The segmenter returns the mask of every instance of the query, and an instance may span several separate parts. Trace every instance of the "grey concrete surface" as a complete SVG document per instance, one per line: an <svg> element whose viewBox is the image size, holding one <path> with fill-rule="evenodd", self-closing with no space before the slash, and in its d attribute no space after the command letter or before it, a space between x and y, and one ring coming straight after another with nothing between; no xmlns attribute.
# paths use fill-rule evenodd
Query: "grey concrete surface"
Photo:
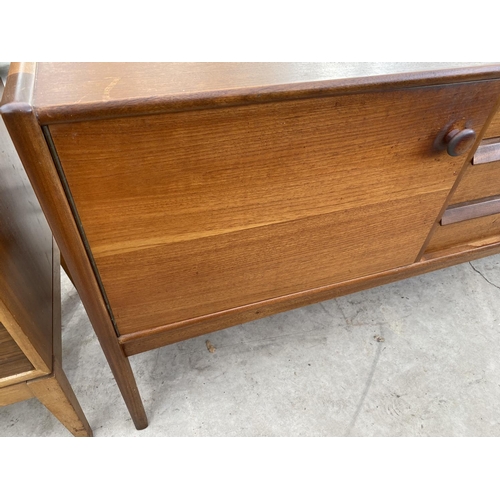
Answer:
<svg viewBox="0 0 500 500"><path fill-rule="evenodd" d="M131 360L150 422L149 427L141 432L135 430L75 289L63 273L63 365L96 436L481 436L500 436L500 255L480 260L259 320L135 356ZM0 436L70 436L69 432L35 399L0 408ZM207 351L206 339L217 349L213 354Z"/></svg>

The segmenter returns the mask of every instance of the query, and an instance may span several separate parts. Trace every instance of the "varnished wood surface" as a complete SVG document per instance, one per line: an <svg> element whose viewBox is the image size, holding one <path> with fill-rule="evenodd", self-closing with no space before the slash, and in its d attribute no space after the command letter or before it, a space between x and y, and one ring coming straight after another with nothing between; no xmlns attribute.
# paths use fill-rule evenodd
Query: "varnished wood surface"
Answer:
<svg viewBox="0 0 500 500"><path fill-rule="evenodd" d="M65 374L61 369L59 359L54 362L54 373L25 382L19 383L5 387L0 387L0 407L12 404L36 397L74 436L81 437L91 437L93 434L89 424L70 385Z"/></svg>
<svg viewBox="0 0 500 500"><path fill-rule="evenodd" d="M493 242L500 240L500 214L497 214L488 216L439 227L435 231L425 253L430 253L454 247L458 247L465 244L472 244L477 241Z"/></svg>
<svg viewBox="0 0 500 500"><path fill-rule="evenodd" d="M365 75L338 78L253 81L256 70L243 83L222 77L225 83L220 85L220 72L212 71L211 79L197 72L191 76L184 65L187 87L178 85L182 78L167 79L173 73L151 72L148 77L138 66L120 68L117 74L110 74L110 67L59 66L60 71L48 66L39 66L36 72L37 83L33 101L30 92L21 90L30 86L19 83L30 79L34 72L11 74L11 87L22 91L10 95L22 95L22 98L10 99L1 110L7 114L10 130L23 151L23 157L58 241L68 261L68 265L135 422L146 422L130 368L123 362L124 353L129 355L250 319L261 314L269 314L330 297L334 293L344 294L454 263L500 251L500 242L487 242L480 248L473 247L454 254L453 250L446 250L430 262L424 257L424 262L376 272L376 266L385 260L377 246L385 236L392 250L395 243L404 248L408 237L415 238L413 231L423 231L428 215L432 209L437 221L454 179L460 178L466 158L438 160L432 168L433 154L424 154L424 141L433 140L443 124L429 127L424 135L417 122L417 134L403 127L397 142L394 137L394 123L391 120L392 108L398 108L400 102L395 100L391 109L381 109L374 123L379 124L378 146L372 143L372 127L356 121L344 123L342 130L352 130L340 142L344 147L331 148L321 164L320 140L331 140L331 131L322 133L319 121L318 143L300 156L301 130L291 133L290 122L267 130L263 124L258 142L251 133L247 141L240 123L240 147L224 145L224 140L217 142L217 147L234 160L225 165L203 140L205 134L196 132L196 119L193 118L191 127L167 128L186 149L174 159L185 166L183 175L173 162L167 165L167 182L159 174L165 173L161 152L169 151L167 138L158 134L152 148L143 148L151 141L143 129L152 124L141 113L155 113L268 102L270 107L285 98L291 104L293 99L320 96L326 101L345 94L361 94L367 91L366 106L360 106L360 114L371 107L371 101L380 91L499 77L499 68L441 70L403 75L386 71L374 76ZM233 281L229 285L235 289L233 298L245 288L236 288L249 281L252 286L255 280L276 285L277 290L285 280L279 267L282 260L279 252L294 258L284 264L293 270L291 263L300 266L320 249L319 267L326 262L325 238L308 242L302 254L297 254L297 237L304 243L310 233L301 234L333 222L335 231L331 231L331 238L336 242L330 249L333 256L346 254L341 231L348 227L347 241L356 232L365 231L360 222L374 213L363 188L347 193L348 200L342 198L342 188L336 188L331 192L344 209L331 208L335 204L328 199L320 181L313 183L310 199L293 187L293 178L304 184L302 192L306 192L314 173L325 172L328 180L337 180L357 189L361 185L362 170L370 172L372 150L380 161L383 153L388 158L387 170L375 184L368 173L368 185L374 192L375 202L379 201L382 209L388 209L375 221L381 226L375 238L369 231L364 242L355 241L374 268L365 271L372 275L349 280L348 274L337 276L337 279L346 279L350 281L324 285L313 289L304 289L313 284L302 282L300 291L213 313L212 315L187 319L171 325L156 325L150 330L137 331L119 337L123 345L120 349L68 204L38 126L39 124L101 119L102 122L82 137L77 134L65 138L80 146L80 158L87 147L100 141L91 135L102 135L101 152L88 148L92 160L85 167L82 162L73 165L76 176L91 175L87 186L99 187L94 195L92 188L86 193L97 205L105 206L103 195L109 194L118 205L112 214L120 224L144 217L142 229L146 228L146 237L136 234L132 223L130 228L114 224L111 218L103 220L113 234L98 245L101 251L100 271L108 265L113 275L106 285L106 291L115 279L117 285L131 286L124 296L138 283L145 287L138 296L142 300L149 291L146 279L153 279L151 289L161 295L154 298L159 308L162 300L174 294L174 287L180 285L178 300L189 300L188 294L194 291L183 283L179 273L173 283L162 280L154 272L159 262L165 269L173 267L185 273L185 279L207 280L196 273L199 260L185 270L185 257L196 257L196 244L204 243L209 263L216 263L207 271L216 277L222 271L222 281L236 275L236 283ZM475 109L472 119L477 132L500 92L498 82L483 83L484 87L474 95L474 91L450 96L449 107L443 104L429 106L427 113L422 113L422 103L417 97L413 101L415 107L406 109L404 114L424 122L435 112L441 117L448 117L445 110L456 112L445 125L469 126L467 110ZM265 241L257 245L261 257L253 261L260 266L262 261L268 266L257 269L240 265L244 281L235 272L238 263L231 252L230 238L243 238L241 241ZM212 187L221 179L232 181L209 199L218 217L211 226L202 209L207 197L196 202L197 189L202 192L202 184ZM268 184L279 183L266 199L266 184L257 182L256 193L239 189L229 170L236 166L242 174L242 180L259 179L258 174L267 174ZM135 128L129 136L118 131L110 142L107 130L109 116L135 116ZM167 197L153 194L168 185L171 198L177 190L187 192L186 199L179 195L180 202L169 212L163 206ZM273 144L286 161L277 159L266 169L248 159L255 155L264 159ZM396 186L390 183L394 172L402 171L402 188L387 196L383 184L389 190ZM157 210L166 222L160 222L165 234L153 234L158 221L151 217L148 221L147 212ZM410 151L417 154L416 167L410 176L404 165L413 160L404 154ZM282 235L291 224L299 224L279 241L277 250L273 244L275 230ZM192 222L187 231L178 232L177 218ZM280 184L279 179L284 179L284 166L291 162L290 181ZM127 284L116 278L116 269L125 270ZM230 134L234 127L222 131L230 143L235 136ZM202 298L216 303L220 298L207 294ZM161 86L172 84L172 90L155 88L155 80ZM121 149L133 158L130 162L116 151ZM318 195L323 205L314 205L311 200ZM235 226L228 214L235 206ZM349 260L338 260L351 272ZM347 148L347 163L353 168L346 168L343 154ZM211 159L222 164L209 169ZM169 262L161 251L169 247ZM129 169L141 175L126 177ZM136 252L141 264L134 269ZM279 140L279 131L285 139L283 146ZM250 289L246 301L258 288ZM90 220L95 216L89 203ZM396 250L410 255L411 249ZM155 167L150 158L160 160ZM305 166L314 171L307 176ZM131 239L123 235L130 229ZM325 165L334 166L333 174ZM377 162L374 169L384 170ZM358 131L370 131L363 137ZM387 149L396 142L396 150ZM76 202L85 205L85 197ZM187 244L190 254L183 254ZM56 126L49 127L57 135ZM258 172L252 176L251 166ZM142 168L150 175L142 176ZM350 161L357 154L358 162ZM354 277L361 268L354 268ZM199 259L207 262L200 252ZM262 204L254 202L262 197ZM271 268L277 261L278 269ZM417 205L422 205L415 215Z"/></svg>
<svg viewBox="0 0 500 500"><path fill-rule="evenodd" d="M17 153L2 120L0 118L0 300L8 311L10 316L1 319L6 327L10 329L9 318L18 325L19 329L14 326L10 332L29 357L31 352L41 357L43 363L32 360L38 368L50 370L52 359L52 235ZM4 86L0 81L0 94Z"/></svg>
<svg viewBox="0 0 500 500"><path fill-rule="evenodd" d="M238 306L354 278L413 263L464 162L434 148L434 139L452 123L460 122L480 131L500 90L498 83L481 83L346 96L105 121L52 125L50 129L61 163L113 311L120 334L131 333Z"/></svg>
<svg viewBox="0 0 500 500"><path fill-rule="evenodd" d="M53 372L47 375L35 370L29 361L12 339L6 329L0 323L0 406L11 404L35 397L46 406L57 419L75 436L92 436L92 431L67 378L61 367L62 352L61 339L61 310L59 251L54 243L52 265L53 263L52 284L53 302L52 306L53 324ZM2 387L5 382L11 384ZM6 378L1 377L10 377L10 381Z"/></svg>
<svg viewBox="0 0 500 500"><path fill-rule="evenodd" d="M496 137L500 139L500 108L494 116L488 128L484 137L487 138L491 138Z"/></svg>
<svg viewBox="0 0 500 500"><path fill-rule="evenodd" d="M34 104L41 123L52 123L58 121L71 121L124 115L161 112L219 106L244 104L276 100L309 97L341 92L353 92L386 87L411 86L493 78L498 78L500 68L499 64L465 63L38 63L37 68L37 83Z"/></svg>
<svg viewBox="0 0 500 500"><path fill-rule="evenodd" d="M60 365L60 361L56 360L54 364L54 372L50 377L40 378L27 382L28 387L34 396L76 437L91 437L93 434L89 424L67 378Z"/></svg>
<svg viewBox="0 0 500 500"><path fill-rule="evenodd" d="M496 98L489 109L489 115L482 129L478 133L476 130L476 141L468 152L466 153L463 167L458 173L456 180L445 201L432 228L427 236L417 257L416 262L418 262L422 260L429 244L433 237L434 233L441 225L441 219L447 207L451 204L456 192L460 187L462 180L467 172L469 167L472 165L472 161L474 154L477 150L482 142L487 136L486 134L492 121L500 110L500 91L498 91ZM455 124L453 128L457 128Z"/></svg>
<svg viewBox="0 0 500 500"><path fill-rule="evenodd" d="M400 200L327 215L214 237L160 246L148 251L141 250L98 259L98 263L120 332L129 333L215 312L274 297L345 280L413 262L423 240L434 220L436 212L444 197L444 192ZM416 215L416 206L430 207ZM340 242L334 235L343 235ZM395 231L387 231L388 225ZM370 224L365 223L370 216Z"/></svg>
<svg viewBox="0 0 500 500"><path fill-rule="evenodd" d="M249 304L233 310L228 310L201 318L186 321L172 325L166 329L158 329L121 336L120 340L127 355L131 356L163 346L232 326L314 303L323 301L404 279L465 262L493 255L500 252L500 236L480 240L476 240L458 246L438 251L426 253L419 262L366 277L277 298L253 304Z"/></svg>
<svg viewBox="0 0 500 500"><path fill-rule="evenodd" d="M450 202L451 205L497 195L500 195L500 161L477 165L469 165L454 194Z"/></svg>
<svg viewBox="0 0 500 500"><path fill-rule="evenodd" d="M30 179L60 249L65 256L70 271L113 373L137 428L141 429L147 426L147 418L129 362L118 343L114 329L88 259L77 227L67 201L45 139L32 106L32 99L34 82L32 65L28 67L28 72L24 73L23 68L14 66L10 71L2 101L0 111Z"/></svg>
<svg viewBox="0 0 500 500"><path fill-rule="evenodd" d="M26 382L16 384L5 387L0 387L0 407L5 406L26 400L31 399L33 395Z"/></svg>
<svg viewBox="0 0 500 500"><path fill-rule="evenodd" d="M0 323L0 406L36 397L75 435L91 436L92 432L80 406L61 368L61 308L59 252L45 218L2 120L0 126L0 316L6 327ZM11 89L10 97L20 98L27 87ZM19 81L27 81L29 74L20 76ZM33 137L27 136L23 139L30 142ZM4 88L0 81L0 92ZM30 66L23 66L28 71Z"/></svg>
<svg viewBox="0 0 500 500"><path fill-rule="evenodd" d="M443 226L477 218L496 214L500 214L500 195L472 201L473 202L466 202L455 205L449 206L444 213L441 220L441 225Z"/></svg>
<svg viewBox="0 0 500 500"><path fill-rule="evenodd" d="M0 318L4 326L16 343L21 349L30 362L36 368L32 375L35 376L50 373L51 369L51 364L47 365L35 347L31 340L30 332L26 332L21 326L11 311L4 302L0 299ZM6 385L8 382L4 379L0 379L0 386Z"/></svg>
<svg viewBox="0 0 500 500"><path fill-rule="evenodd" d="M0 379L8 377L33 370L33 366L16 343L9 334L3 325L0 322Z"/></svg>

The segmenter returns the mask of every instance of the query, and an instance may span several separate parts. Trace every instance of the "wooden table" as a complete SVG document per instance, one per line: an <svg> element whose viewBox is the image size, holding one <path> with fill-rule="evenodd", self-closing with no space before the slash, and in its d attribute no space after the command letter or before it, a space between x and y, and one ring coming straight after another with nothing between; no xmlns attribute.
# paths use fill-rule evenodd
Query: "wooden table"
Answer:
<svg viewBox="0 0 500 500"><path fill-rule="evenodd" d="M500 97L500 66L458 63L248 64L96 64L17 64L11 69L1 110L137 428L148 425L128 356L264 316L500 252L500 115L495 115Z"/></svg>
<svg viewBox="0 0 500 500"><path fill-rule="evenodd" d="M35 397L51 411L71 433L77 436L92 436L92 431L62 368L60 272L59 251L4 124L0 119L0 407ZM0 80L0 95L4 89Z"/></svg>

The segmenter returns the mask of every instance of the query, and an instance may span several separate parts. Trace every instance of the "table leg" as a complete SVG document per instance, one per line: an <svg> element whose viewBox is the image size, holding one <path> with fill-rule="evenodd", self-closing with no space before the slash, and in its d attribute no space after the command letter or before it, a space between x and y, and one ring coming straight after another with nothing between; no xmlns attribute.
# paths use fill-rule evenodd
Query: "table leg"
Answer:
<svg viewBox="0 0 500 500"><path fill-rule="evenodd" d="M30 381L28 381L28 386L34 396L75 436L80 437L91 437L93 434L91 429L78 401L64 372L57 361L55 362L53 372L50 376Z"/></svg>

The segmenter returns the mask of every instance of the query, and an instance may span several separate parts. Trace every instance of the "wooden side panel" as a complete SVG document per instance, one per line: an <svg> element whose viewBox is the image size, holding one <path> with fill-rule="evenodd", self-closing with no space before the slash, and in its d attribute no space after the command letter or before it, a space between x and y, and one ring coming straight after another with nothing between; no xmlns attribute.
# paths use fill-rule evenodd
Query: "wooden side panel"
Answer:
<svg viewBox="0 0 500 500"><path fill-rule="evenodd" d="M24 335L14 337L24 352L30 351L30 347L40 355L45 365L36 367L50 371L52 360L52 235L12 142L2 120L0 118L0 299ZM17 332L10 329L6 318L1 318L13 337ZM0 93L4 90L0 81Z"/></svg>
<svg viewBox="0 0 500 500"><path fill-rule="evenodd" d="M31 103L34 80L34 66L25 64L11 69L2 101L0 111L30 179L44 212L50 224L59 247L66 256L69 269L74 280L113 373L137 428L141 429L147 427L147 419L130 364L118 342L114 329L87 256L81 238L52 159L50 152ZM59 348L57 343L53 350L57 354ZM53 293L58 293L55 287Z"/></svg>
<svg viewBox="0 0 500 500"><path fill-rule="evenodd" d="M342 96L200 111L50 126L60 160L121 334L131 333L246 304L371 274L413 262L463 165L464 158L453 158L434 147L434 140L454 123L480 130L498 97L498 81Z"/></svg>
<svg viewBox="0 0 500 500"><path fill-rule="evenodd" d="M66 376L60 364L60 360L56 360L54 364L54 373L49 377L40 378L27 382L28 387L35 397L76 437L91 437L93 433L80 405Z"/></svg>
<svg viewBox="0 0 500 500"><path fill-rule="evenodd" d="M16 343L9 334L3 325L0 322L0 379L8 377L33 370L33 366Z"/></svg>

